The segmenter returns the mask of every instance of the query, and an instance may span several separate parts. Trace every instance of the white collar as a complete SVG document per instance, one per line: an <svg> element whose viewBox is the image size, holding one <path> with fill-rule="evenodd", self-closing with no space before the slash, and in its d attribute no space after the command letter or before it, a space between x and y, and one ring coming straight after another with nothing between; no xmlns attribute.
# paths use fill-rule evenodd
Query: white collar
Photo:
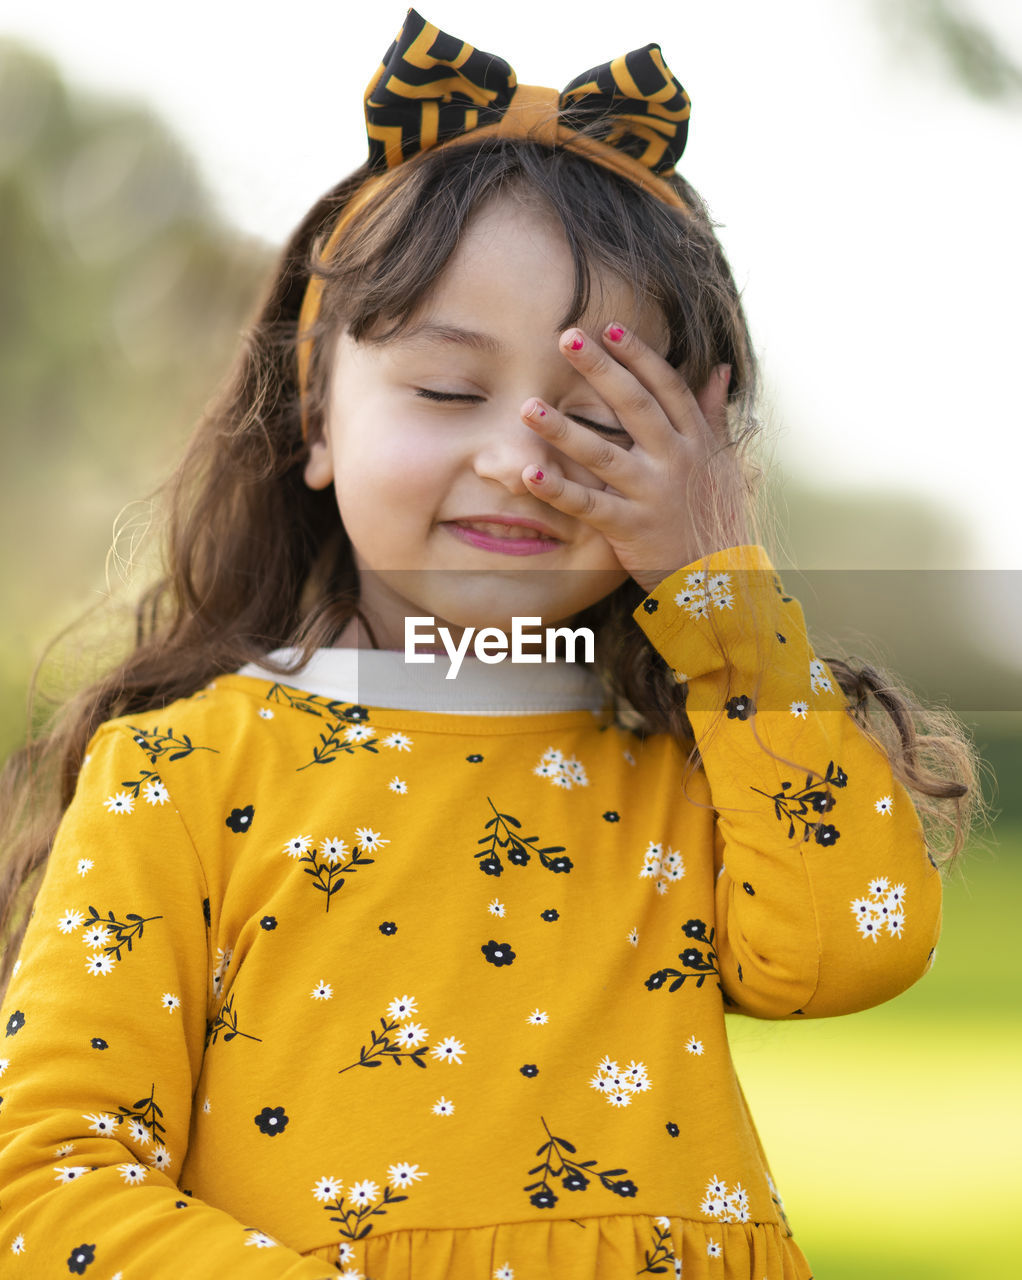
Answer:
<svg viewBox="0 0 1022 1280"><path fill-rule="evenodd" d="M598 676L586 665L560 662L486 664L474 656L465 658L455 679L446 679L449 666L446 654L437 654L435 663L406 663L403 651L344 648L323 648L315 651L306 666L284 677L253 662L244 666L235 674L264 679L340 701L381 707L454 714L497 715L520 715L582 709L598 712L608 700ZM284 648L266 655L275 661L290 662L297 658L300 650Z"/></svg>

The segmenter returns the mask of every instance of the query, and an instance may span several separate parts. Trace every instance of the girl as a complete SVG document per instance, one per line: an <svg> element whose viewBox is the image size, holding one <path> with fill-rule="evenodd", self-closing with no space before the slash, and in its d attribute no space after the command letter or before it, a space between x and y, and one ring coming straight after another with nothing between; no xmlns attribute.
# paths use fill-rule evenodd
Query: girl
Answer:
<svg viewBox="0 0 1022 1280"><path fill-rule="evenodd" d="M0 1118L4 1275L171 1277L571 1280L651 1274L754 1280L808 1277L730 1062L723 1013L798 1019L856 1011L895 996L927 969L939 929L940 879L917 814L949 818L958 852L973 784L966 746L916 737L910 704L872 672L814 655L801 614L752 536L745 445L753 432L754 360L733 278L698 196L677 173L690 104L653 44L576 78L563 93L517 85L509 65L439 31L412 11L366 93L370 160L317 204L294 235L224 396L200 427L172 487L167 573L138 603L136 648L113 672L72 701L46 740L7 772L8 902L46 864L27 930L11 924ZM490 643L525 620L554 634L551 653L500 665ZM444 648L465 652L481 627L494 629L450 680ZM410 625L445 639L437 654L405 646ZM595 637L593 661L577 663L570 631Z"/></svg>

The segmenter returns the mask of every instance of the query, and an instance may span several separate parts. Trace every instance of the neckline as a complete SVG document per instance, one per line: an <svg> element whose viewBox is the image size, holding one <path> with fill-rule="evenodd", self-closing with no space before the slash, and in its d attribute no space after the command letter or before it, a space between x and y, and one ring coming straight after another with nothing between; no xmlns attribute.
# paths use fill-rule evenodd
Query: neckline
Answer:
<svg viewBox="0 0 1022 1280"><path fill-rule="evenodd" d="M470 715L532 715L550 712L585 710L598 713L609 701L599 678L587 665L559 662L488 664L473 656L465 658L455 679L447 679L449 664L445 655L434 655L434 662L407 663L402 651L343 648L317 649L305 665L283 675L255 663L246 664L234 674L263 679L343 702L414 711ZM276 662L289 665L297 660L301 651L294 648L274 649L267 657Z"/></svg>

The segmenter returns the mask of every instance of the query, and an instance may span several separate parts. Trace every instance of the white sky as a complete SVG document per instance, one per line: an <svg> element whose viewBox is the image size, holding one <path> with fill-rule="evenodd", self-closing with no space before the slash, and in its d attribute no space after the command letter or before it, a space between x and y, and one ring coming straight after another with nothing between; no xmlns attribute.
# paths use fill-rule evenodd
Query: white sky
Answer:
<svg viewBox="0 0 1022 1280"><path fill-rule="evenodd" d="M420 12L443 28L509 60L522 82L560 85L597 62L655 40L693 99L693 117L682 169L708 200L741 286L776 407L780 463L827 486L907 490L929 495L975 529L975 564L990 568L1022 568L1018 439L1022 413L1011 389L1020 343L1022 110L974 102L917 49L893 47L875 28L873 0L646 0L640 3L419 0ZM53 56L74 82L150 101L189 146L225 214L250 232L280 243L316 197L364 158L361 92L403 19L403 3L354 5L347 0L181 0L160 8L121 0L0 0L0 35L20 36ZM1022 6L1014 0L974 0L974 9L991 19L1018 60L1022 60Z"/></svg>

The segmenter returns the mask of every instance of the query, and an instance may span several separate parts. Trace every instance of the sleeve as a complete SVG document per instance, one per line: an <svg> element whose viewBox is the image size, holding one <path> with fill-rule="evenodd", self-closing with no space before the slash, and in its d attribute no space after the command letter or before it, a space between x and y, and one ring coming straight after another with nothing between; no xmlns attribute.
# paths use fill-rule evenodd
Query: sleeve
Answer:
<svg viewBox="0 0 1022 1280"><path fill-rule="evenodd" d="M885 750L857 724L834 677L812 650L799 603L786 594L763 548L749 545L716 553L665 578L636 610L634 617L687 690L687 709L716 813L715 949L724 994L736 1010L763 1018L836 1015L874 1006L900 993L929 968L940 927L941 882L908 793L894 777Z"/></svg>
<svg viewBox="0 0 1022 1280"><path fill-rule="evenodd" d="M162 1280L231 1276L233 1280L320 1280L337 1273L321 1260L304 1257L178 1187L176 1176L188 1148L192 1098L204 1052L209 965L205 913L209 906L202 867L180 815L146 756L123 725L102 727L90 744L74 798L59 828L0 1018L0 1089L0 1256L3 1275L34 1277L81 1274Z"/></svg>

